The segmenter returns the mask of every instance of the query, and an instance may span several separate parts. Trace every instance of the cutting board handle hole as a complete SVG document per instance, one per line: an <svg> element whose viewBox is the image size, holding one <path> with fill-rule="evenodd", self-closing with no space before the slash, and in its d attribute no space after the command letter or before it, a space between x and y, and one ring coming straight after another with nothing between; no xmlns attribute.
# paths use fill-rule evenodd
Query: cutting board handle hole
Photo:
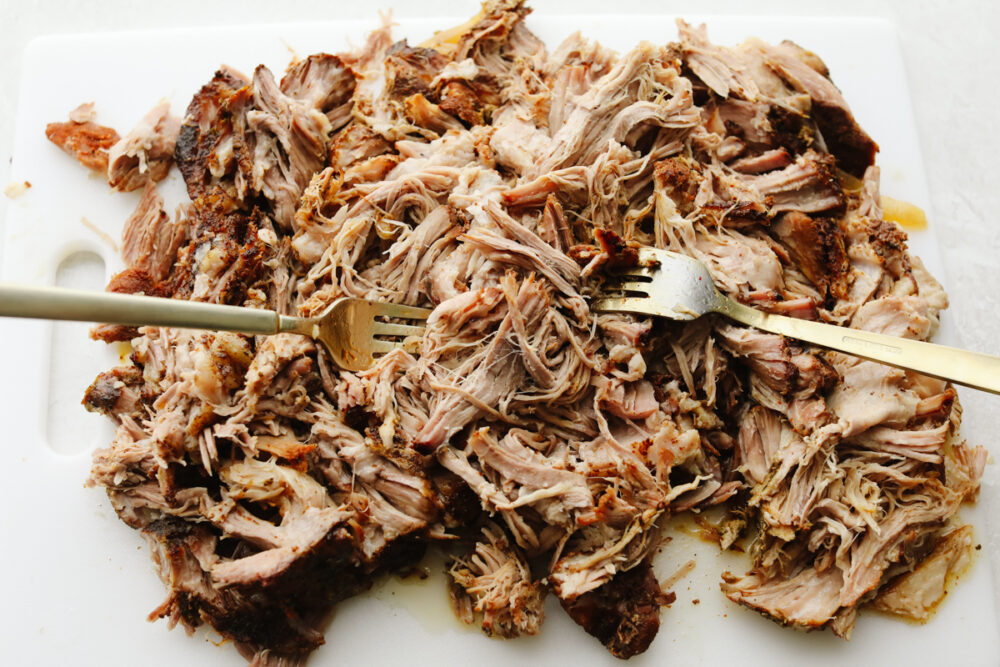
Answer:
<svg viewBox="0 0 1000 667"><path fill-rule="evenodd" d="M80 378L87 378L88 383L100 372L116 364L117 360L114 348L90 339L88 334L91 324L78 322L54 322L51 329L47 408L45 425L47 445L57 454L71 456L89 451L100 438L106 442L110 441L111 428L105 419L85 411L80 404L87 385L80 385ZM103 291L105 278L105 264L99 254L84 250L70 253L58 265L55 278L56 286L95 291Z"/></svg>

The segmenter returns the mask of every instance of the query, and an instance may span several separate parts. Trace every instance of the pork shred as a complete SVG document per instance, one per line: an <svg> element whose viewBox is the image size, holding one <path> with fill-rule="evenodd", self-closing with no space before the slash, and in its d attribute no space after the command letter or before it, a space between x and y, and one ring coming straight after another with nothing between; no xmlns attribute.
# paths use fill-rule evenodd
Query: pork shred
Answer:
<svg viewBox="0 0 1000 667"><path fill-rule="evenodd" d="M104 488L122 520L145 536L168 596L150 615L189 629L209 623L254 664L300 664L320 643L333 605L385 574L413 569L429 545L448 553L452 595L459 617L503 638L539 632L547 594L618 657L646 651L672 598L656 581L651 565L670 515L726 503L740 517L729 526L757 526L747 573L724 575L724 595L781 623L849 635L859 606L873 599L883 608L922 617L940 597L946 575L960 566L968 533L952 527L957 508L977 492L987 453L956 438L961 412L954 389L942 382L708 318L684 324L589 311L603 272L634 262L640 244L669 249L702 260L724 293L762 310L918 339L931 337L948 299L906 245L906 235L881 217L874 143L858 125L819 58L792 43L716 47L703 29L679 22L679 42L641 45L620 56L575 34L551 53L528 29L526 7L518 0L490 0L475 21L419 47L393 39L386 24L353 53L313 55L293 63L281 79L261 65L250 77L223 66L194 96L178 129L159 106L125 140L92 124L90 112L48 129L51 138L124 188L143 187L140 204L124 229L125 268L108 289L312 315L344 295L432 308L420 349L391 351L365 372L342 372L313 342L289 333L268 338L152 327L95 331L106 340L131 338L131 363L98 376L84 403L114 420L115 440L95 454L90 483ZM176 129L174 157L192 201L169 216L155 187ZM863 175L862 188L850 189L840 173Z"/></svg>

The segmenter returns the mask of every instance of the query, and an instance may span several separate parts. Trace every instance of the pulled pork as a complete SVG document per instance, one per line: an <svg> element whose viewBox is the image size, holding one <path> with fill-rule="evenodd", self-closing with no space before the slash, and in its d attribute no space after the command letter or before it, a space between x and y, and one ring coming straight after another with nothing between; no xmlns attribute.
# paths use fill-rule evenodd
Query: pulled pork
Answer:
<svg viewBox="0 0 1000 667"><path fill-rule="evenodd" d="M106 333L107 340L131 336L131 364L103 373L86 393L86 408L107 414L118 428L113 443L95 453L91 483L105 488L120 518L145 536L169 595L151 615L190 629L209 623L257 665L298 664L319 644L333 604L366 588L375 576L412 567L431 543L451 553L452 596L461 617L499 638L539 632L545 595L554 593L571 617L622 658L645 651L658 630L660 608L670 602L649 567L667 517L727 502L758 530L749 573L725 575L724 594L783 623L849 634L858 605L875 598L883 608L931 607L969 540L946 528L962 501L975 497L986 452L955 440L961 410L948 384L711 319L682 324L590 311L588 301L606 268L634 262L636 244L668 248L703 260L722 290L754 308L926 340L947 300L895 227L881 218L874 142L859 128L819 58L791 43L716 47L701 29L680 22L680 41L661 46L645 43L619 56L575 34L551 53L527 28L521 1L492 0L476 20L421 47L393 41L385 25L354 53L314 55L293 64L280 81L262 65L250 77L223 67L194 97L178 129L160 106L122 141L82 120L49 129L53 139L111 176L114 187L144 187L139 208L126 226L126 269L109 288L312 315L346 295L432 308L420 351L395 350L361 373L341 371L312 341L289 333L266 338L150 327ZM174 157L192 199L171 221L156 191L166 147L175 141ZM864 175L862 189L846 188L840 171Z"/></svg>

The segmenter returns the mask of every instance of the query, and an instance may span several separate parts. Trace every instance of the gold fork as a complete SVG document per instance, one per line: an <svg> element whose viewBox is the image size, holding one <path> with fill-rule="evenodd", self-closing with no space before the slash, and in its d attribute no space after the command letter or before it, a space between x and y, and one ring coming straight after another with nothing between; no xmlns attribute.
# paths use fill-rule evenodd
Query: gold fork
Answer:
<svg viewBox="0 0 1000 667"><path fill-rule="evenodd" d="M408 345L424 333L424 327L409 322L424 322L430 313L429 309L346 297L336 300L321 314L309 318L283 315L275 311L146 296L92 292L60 288L0 284L0 316L109 323L131 326L158 326L229 331L247 334L267 335L288 332L305 335L322 343L336 365L346 370L357 371L371 367L378 357L394 349Z"/></svg>
<svg viewBox="0 0 1000 667"><path fill-rule="evenodd" d="M616 311L657 316L678 320L692 320L708 313L717 313L743 324L773 333L780 334L844 353L928 375L985 391L1000 394L1000 358L951 347L761 312L720 294L704 264L692 258L666 250L644 247L639 250L639 266L624 270L606 286L604 294L591 304L591 309L598 312Z"/></svg>

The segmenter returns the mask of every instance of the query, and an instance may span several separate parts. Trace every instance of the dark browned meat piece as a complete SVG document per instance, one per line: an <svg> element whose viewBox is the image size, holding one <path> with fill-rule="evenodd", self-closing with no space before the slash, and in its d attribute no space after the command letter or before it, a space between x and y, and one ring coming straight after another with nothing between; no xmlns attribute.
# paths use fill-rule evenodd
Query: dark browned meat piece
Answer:
<svg viewBox="0 0 1000 667"><path fill-rule="evenodd" d="M792 211L781 216L776 223L772 225L772 232L788 248L790 253L803 272L820 290L822 294L829 294L834 298L839 299L847 297L848 279L850 264L846 254L844 235L836 220L824 217L811 217L803 213Z"/></svg>
<svg viewBox="0 0 1000 667"><path fill-rule="evenodd" d="M174 623L179 622L192 630L207 621L221 634L236 643L241 652L250 657L264 650L288 660L299 661L324 642L321 630L329 606L367 586L365 573L354 569L349 560L353 552L352 538L344 528L333 531L305 552L286 570L276 573L262 570L239 585L218 588L213 573L205 570L199 557L216 549L218 538L209 529L168 517L152 521L143 528L143 534L150 546L161 577L171 592L163 603L150 614L150 619L167 618ZM248 555L241 560L254 559L255 555Z"/></svg>
<svg viewBox="0 0 1000 667"><path fill-rule="evenodd" d="M82 402L87 411L100 412L118 421L122 414L134 418L139 416L138 408L143 397L142 390L145 383L141 370L134 366L121 366L100 374L86 391Z"/></svg>
<svg viewBox="0 0 1000 667"><path fill-rule="evenodd" d="M673 602L674 596L662 591L648 563L644 562L630 570L619 573L609 582L594 591L582 595L570 602L562 601L562 606L575 621L607 647L612 654L620 658L629 658L645 651L658 633L660 608Z"/></svg>
<svg viewBox="0 0 1000 667"><path fill-rule="evenodd" d="M228 107L230 97L238 90L248 84L245 78L233 70L225 68L218 70L213 79L196 93L188 107L176 143L174 158L185 180L189 196L194 199L210 191L215 183L231 179L236 167L232 117Z"/></svg>
<svg viewBox="0 0 1000 667"><path fill-rule="evenodd" d="M430 85L436 76L449 60L435 49L409 46L405 39L392 45L388 51L385 62L387 72L386 81L391 96L401 100L416 94L432 95Z"/></svg>
<svg viewBox="0 0 1000 667"><path fill-rule="evenodd" d="M681 214L686 215L693 210L695 197L698 191L701 177L697 170L691 166L685 158L669 158L656 164L654 173L657 185L674 203Z"/></svg>
<svg viewBox="0 0 1000 667"><path fill-rule="evenodd" d="M258 285L266 278L264 263L269 251L257 232L271 226L267 218L257 207L248 214L233 209L231 199L221 194L198 198L190 212L191 217L185 223L189 230L189 242L178 251L175 269L170 279L170 293L187 299L196 294L200 298L232 305L242 305L250 289ZM195 277L200 274L211 277L212 288L205 294L196 293Z"/></svg>
<svg viewBox="0 0 1000 667"><path fill-rule="evenodd" d="M788 83L798 90L808 94L812 101L812 116L822 133L829 150L837 159L838 167L860 178L866 169L873 164L878 146L856 121L841 93L829 78L829 74L822 62L814 55L791 42L786 42L766 50L765 59Z"/></svg>

